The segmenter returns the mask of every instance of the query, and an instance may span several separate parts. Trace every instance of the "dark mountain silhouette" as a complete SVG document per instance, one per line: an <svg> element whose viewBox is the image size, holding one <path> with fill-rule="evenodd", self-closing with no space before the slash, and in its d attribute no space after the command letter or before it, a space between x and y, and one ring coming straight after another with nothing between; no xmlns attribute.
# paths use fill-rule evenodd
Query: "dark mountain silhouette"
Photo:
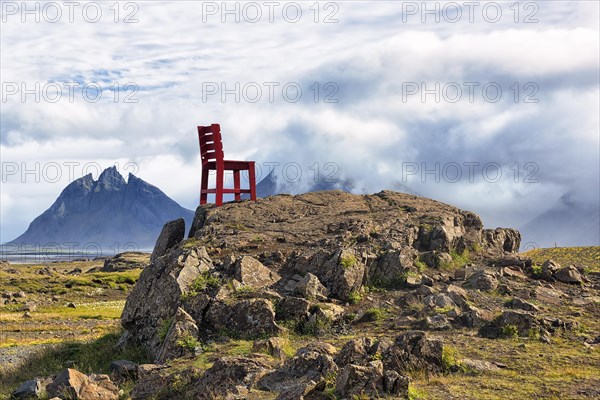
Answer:
<svg viewBox="0 0 600 400"><path fill-rule="evenodd" d="M600 210L598 204L584 204L575 193L566 193L559 199L555 205L519 228L523 236L522 245L524 249L536 247L554 247L555 243L558 247L580 246L600 246Z"/></svg>
<svg viewBox="0 0 600 400"><path fill-rule="evenodd" d="M124 248L127 243L129 248L148 249L153 246L165 222L183 217L189 227L193 218L193 212L181 206L156 187L129 173L127 183L114 166L103 171L96 182L89 174L70 183L62 192L52 206L32 221L26 232L10 243L18 244L47 245L51 243L78 243L72 247L78 249L94 244L107 251L111 247Z"/></svg>

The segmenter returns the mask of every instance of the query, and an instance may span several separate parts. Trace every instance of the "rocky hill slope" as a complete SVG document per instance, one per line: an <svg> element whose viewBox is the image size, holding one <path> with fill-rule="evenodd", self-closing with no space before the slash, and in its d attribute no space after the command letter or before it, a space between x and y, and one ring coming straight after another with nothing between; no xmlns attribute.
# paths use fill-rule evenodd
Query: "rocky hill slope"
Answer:
<svg viewBox="0 0 600 400"><path fill-rule="evenodd" d="M89 174L70 183L63 191L49 209L33 220L26 232L11 242L18 245L25 244L46 246L51 243L78 243L77 250L89 245L100 246L105 252L115 248L144 249L151 248L164 223L182 217L190 223L194 213L182 207L157 188L129 173L127 183L114 166L102 172L97 181Z"/></svg>
<svg viewBox="0 0 600 400"><path fill-rule="evenodd" d="M260 200L198 207L186 240L184 220L174 220L164 225L149 262L128 297L120 320L124 330L114 358L132 348L143 348L149 358L139 365L124 359L113 362L111 376L83 375L70 368L46 381L52 393L81 381L75 392L100 386L111 390L104 398L117 398L119 386L132 388L132 399L359 399L392 398L399 399L596 398L599 394L600 292L600 265L560 265L551 259L538 264L517 255L521 235L514 229L485 230L479 216L426 198L386 191L368 196L331 191L292 196L280 195Z"/></svg>

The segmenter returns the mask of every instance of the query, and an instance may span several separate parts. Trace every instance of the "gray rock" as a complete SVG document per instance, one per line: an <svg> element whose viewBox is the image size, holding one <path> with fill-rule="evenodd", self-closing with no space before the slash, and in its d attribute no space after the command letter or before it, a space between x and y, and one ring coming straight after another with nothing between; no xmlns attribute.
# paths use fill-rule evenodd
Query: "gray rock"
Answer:
<svg viewBox="0 0 600 400"><path fill-rule="evenodd" d="M338 395L343 398L353 398L359 395L366 395L371 398L380 397L384 392L383 362L379 361L374 361L368 366L361 366L350 364L346 365L338 374L336 378L335 390Z"/></svg>
<svg viewBox="0 0 600 400"><path fill-rule="evenodd" d="M285 361L281 367L274 371L269 373L259 380L257 387L264 390L280 392L301 383L317 382L328 375L334 373L338 370L337 366L332 358L331 351L326 348L321 348L313 344L313 346L299 349L294 357Z"/></svg>
<svg viewBox="0 0 600 400"><path fill-rule="evenodd" d="M329 289L330 295L342 300L347 300L351 293L360 289L362 285L366 269L365 265L361 262L356 254L351 249L339 249L333 253L321 250L312 255L303 255L296 260L295 267L298 271L305 273L311 273L317 276L322 283Z"/></svg>
<svg viewBox="0 0 600 400"><path fill-rule="evenodd" d="M156 259L165 255L168 250L172 248L184 239L185 235L185 222L183 218L181 218L167 222L163 227L154 247L150 260L152 264Z"/></svg>
<svg viewBox="0 0 600 400"><path fill-rule="evenodd" d="M479 334L484 337L491 338L497 338L502 336L508 334L507 327L514 327L516 335L526 337L530 335L531 332L540 332L540 323L533 314L525 311L517 310L509 310L504 312L489 324L484 326L479 330Z"/></svg>
<svg viewBox="0 0 600 400"><path fill-rule="evenodd" d="M441 308L445 309L450 308L454 308L458 306L455 303L448 295L444 294L433 294L428 296L423 299L423 304L430 309Z"/></svg>
<svg viewBox="0 0 600 400"><path fill-rule="evenodd" d="M317 276L310 273L307 273L305 277L296 284L295 288L296 292L307 299L312 300L327 300L328 290L325 286L322 285Z"/></svg>
<svg viewBox="0 0 600 400"><path fill-rule="evenodd" d="M401 250L391 250L379 257L374 264L368 271L368 279L371 284L379 287L398 288L404 284L405 280L406 274L413 269L415 260L417 256L416 250L404 246Z"/></svg>
<svg viewBox="0 0 600 400"><path fill-rule="evenodd" d="M457 320L459 324L465 327L472 328L481 328L485 326L491 322L495 318L492 312L474 307L475 306L469 306L469 309L462 313L458 316Z"/></svg>
<svg viewBox="0 0 600 400"><path fill-rule="evenodd" d="M280 276L265 266L260 262L252 257L248 256L242 256L236 261L234 269L234 278L240 282L245 286L255 289L262 289L271 286L280 279Z"/></svg>
<svg viewBox="0 0 600 400"><path fill-rule="evenodd" d="M442 314L438 314L432 317L427 316L423 324L425 329L432 330L447 330L451 328L451 325L449 321L447 316Z"/></svg>
<svg viewBox="0 0 600 400"><path fill-rule="evenodd" d="M52 382L46 388L49 396L54 397L65 397L77 400L86 400L90 399L107 400L117 400L119 396L119 390L111 381L107 375L96 375L92 374L87 376L76 370L68 368L61 371Z"/></svg>
<svg viewBox="0 0 600 400"><path fill-rule="evenodd" d="M257 359L242 357L224 357L216 360L211 368L204 373L194 386L193 394L193 398L199 399L231 398L234 396L244 395L248 393L248 389L254 385L258 380L271 370L269 365Z"/></svg>
<svg viewBox="0 0 600 400"><path fill-rule="evenodd" d="M127 299L121 318L121 323L128 333L131 341L144 345L150 356L155 358L162 343L159 334L174 316L182 302L182 297L190 292L191 287L196 279L202 274L213 269L212 263L204 248L183 250L179 249L173 249L165 256L157 259L142 271L136 284ZM208 287L207 292L215 288ZM195 311L202 313L201 309Z"/></svg>
<svg viewBox="0 0 600 400"><path fill-rule="evenodd" d="M189 343L197 341L199 335L199 331L193 318L182 309L178 308L173 321L168 331L161 347L156 357L155 363L162 364L171 359L181 357L185 355L194 353L194 348L189 348Z"/></svg>
<svg viewBox="0 0 600 400"><path fill-rule="evenodd" d="M341 368L342 368L349 364L360 365L364 365L371 361L373 356L371 349L373 346L373 341L368 338L359 338L348 341L336 355L335 360L336 364Z"/></svg>
<svg viewBox="0 0 600 400"><path fill-rule="evenodd" d="M294 321L294 320L299 321L307 320L310 314L309 310L313 304L307 300L303 298L295 297L286 297L278 302L277 307L277 320Z"/></svg>
<svg viewBox="0 0 600 400"><path fill-rule="evenodd" d="M520 232L514 229L504 228L497 228L495 229L484 229L482 233L482 238L484 246L487 250L497 253L518 253L521 241L521 236Z"/></svg>
<svg viewBox="0 0 600 400"><path fill-rule="evenodd" d="M439 340L429 338L425 332L419 331L408 331L396 337L394 342L383 354L383 361L385 370L393 370L402 373L402 371L421 370L432 372L441 372L443 364L442 359L443 343Z"/></svg>
<svg viewBox="0 0 600 400"><path fill-rule="evenodd" d="M554 276L557 280L564 283L577 284L583 284L583 277L575 266L568 266L557 270Z"/></svg>
<svg viewBox="0 0 600 400"><path fill-rule="evenodd" d="M538 312L540 311L538 307L531 303L525 301L519 298L515 297L506 304L506 306L514 309L518 309L531 312Z"/></svg>
<svg viewBox="0 0 600 400"><path fill-rule="evenodd" d="M542 270L540 274L538 276L539 278L547 280L552 278L555 273L561 268L560 264L559 264L553 260L550 259L543 262L542 266Z"/></svg>
<svg viewBox="0 0 600 400"><path fill-rule="evenodd" d="M471 288L473 289L485 291L491 291L495 289L498 285L498 281L495 274L486 270L480 270L469 276L467 280Z"/></svg>
<svg viewBox="0 0 600 400"><path fill-rule="evenodd" d="M14 398L18 399L39 398L42 393L42 389L40 381L36 379L26 381L17 388L12 394Z"/></svg>
<svg viewBox="0 0 600 400"><path fill-rule="evenodd" d="M226 302L216 301L210 304L205 316L204 322L208 328L215 332L226 331L230 331L239 335L250 338L268 335L276 335L282 331L282 328L277 325L275 321L275 312L272 303L266 299L248 299L232 302Z"/></svg>
<svg viewBox="0 0 600 400"><path fill-rule="evenodd" d="M423 261L428 267L433 268L439 268L445 265L452 263L452 257L446 252L433 251L429 251L422 254L421 257Z"/></svg>
<svg viewBox="0 0 600 400"><path fill-rule="evenodd" d="M402 399L410 398L408 393L410 381L409 377L400 375L397 371L391 371L389 370L384 372L384 392Z"/></svg>
<svg viewBox="0 0 600 400"><path fill-rule="evenodd" d="M256 340L253 344L253 351L258 352L263 352L268 354L276 358L280 359L284 359L286 356L285 351L285 347L287 342L286 339L278 337L270 337L272 338L261 340Z"/></svg>
<svg viewBox="0 0 600 400"><path fill-rule="evenodd" d="M136 379L137 377L138 364L131 361L125 360L114 360L110 365L111 374L115 380L121 381L125 380Z"/></svg>

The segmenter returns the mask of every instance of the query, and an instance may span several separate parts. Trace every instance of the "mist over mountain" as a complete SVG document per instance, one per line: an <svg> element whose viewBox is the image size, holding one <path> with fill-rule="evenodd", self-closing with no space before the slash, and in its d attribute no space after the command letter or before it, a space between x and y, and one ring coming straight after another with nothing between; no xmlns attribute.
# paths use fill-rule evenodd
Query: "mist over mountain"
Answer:
<svg viewBox="0 0 600 400"><path fill-rule="evenodd" d="M598 204L588 204L584 202L573 192L569 192L560 197L556 204L519 228L523 236L523 248L534 247L544 247L591 246L600 246L600 209Z"/></svg>
<svg viewBox="0 0 600 400"><path fill-rule="evenodd" d="M89 245L99 245L104 251L110 248L129 248L148 249L153 246L165 222L183 217L189 227L193 218L193 211L183 208L159 189L130 173L126 182L114 166L103 171L96 182L89 174L70 183L61 193L52 206L32 221L25 233L13 240L12 244L48 245L52 243L62 245L66 243L78 243L72 247L79 250Z"/></svg>

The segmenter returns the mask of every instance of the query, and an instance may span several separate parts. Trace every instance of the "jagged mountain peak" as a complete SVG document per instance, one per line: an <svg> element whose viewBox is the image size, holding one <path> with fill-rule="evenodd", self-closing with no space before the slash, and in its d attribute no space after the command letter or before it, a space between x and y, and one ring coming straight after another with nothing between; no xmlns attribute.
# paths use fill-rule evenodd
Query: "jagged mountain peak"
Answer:
<svg viewBox="0 0 600 400"><path fill-rule="evenodd" d="M92 242L101 246L114 246L114 243L136 243L139 249L150 248L154 243L163 225L172 219L183 218L190 224L194 213L182 207L158 188L131 174L126 182L117 169L113 166L104 170L96 180L88 174L71 182L61 193L52 206L34 220L25 233L15 239L12 243L25 244L36 244L69 242L88 243Z"/></svg>

